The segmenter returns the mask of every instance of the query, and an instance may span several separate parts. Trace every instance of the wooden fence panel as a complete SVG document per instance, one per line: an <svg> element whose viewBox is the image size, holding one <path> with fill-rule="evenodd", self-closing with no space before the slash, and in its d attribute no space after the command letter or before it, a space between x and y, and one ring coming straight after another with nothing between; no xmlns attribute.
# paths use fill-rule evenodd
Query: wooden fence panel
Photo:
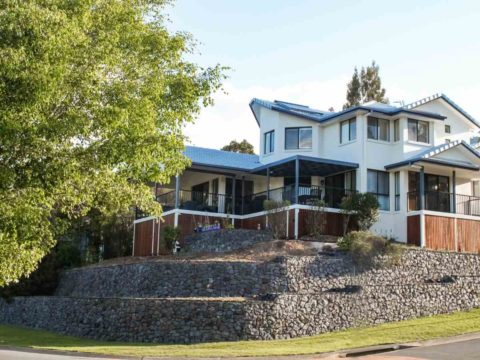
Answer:
<svg viewBox="0 0 480 360"><path fill-rule="evenodd" d="M411 216L407 216L407 244L418 246L421 246L420 231L420 215L415 215Z"/></svg>
<svg viewBox="0 0 480 360"><path fill-rule="evenodd" d="M457 219L457 236L458 246L457 251L463 252L480 253L480 221L471 220L467 219Z"/></svg>
<svg viewBox="0 0 480 360"><path fill-rule="evenodd" d="M135 230L134 248L133 255L136 256L152 256L152 239L154 228L154 219L145 221L134 224Z"/></svg>
<svg viewBox="0 0 480 360"><path fill-rule="evenodd" d="M430 249L439 250L446 250L455 251L455 219L450 217L446 217L425 215L425 246Z"/></svg>

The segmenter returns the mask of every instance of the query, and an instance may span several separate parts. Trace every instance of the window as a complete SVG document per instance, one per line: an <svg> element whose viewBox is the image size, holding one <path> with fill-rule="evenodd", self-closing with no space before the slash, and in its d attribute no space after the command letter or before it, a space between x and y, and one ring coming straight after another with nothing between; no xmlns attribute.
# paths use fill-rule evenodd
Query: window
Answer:
<svg viewBox="0 0 480 360"><path fill-rule="evenodd" d="M373 117L368 117L368 138L371 139L385 141L390 141L389 134L389 120L381 119Z"/></svg>
<svg viewBox="0 0 480 360"><path fill-rule="evenodd" d="M400 171L399 173L398 171L394 173L394 178L395 196L395 211L399 211L400 209Z"/></svg>
<svg viewBox="0 0 480 360"><path fill-rule="evenodd" d="M312 149L312 127L303 127L301 128L285 128L285 149L289 150L296 149Z"/></svg>
<svg viewBox="0 0 480 360"><path fill-rule="evenodd" d="M390 210L389 197L389 173L387 172L371 170L367 170L367 191L375 195L376 195L381 210Z"/></svg>
<svg viewBox="0 0 480 360"><path fill-rule="evenodd" d="M408 137L409 141L412 141L425 143L429 143L429 123L425 121L415 120L409 119L408 122Z"/></svg>
<svg viewBox="0 0 480 360"><path fill-rule="evenodd" d="M399 119L395 119L397 120L394 120L394 140L395 142L400 141L400 134Z"/></svg>
<svg viewBox="0 0 480 360"><path fill-rule="evenodd" d="M274 152L274 141L275 143L274 131L272 130L273 131L266 132L264 135L264 154L266 154Z"/></svg>
<svg viewBox="0 0 480 360"><path fill-rule="evenodd" d="M451 126L449 125L445 125L445 133L446 133L450 134L451 132Z"/></svg>
<svg viewBox="0 0 480 360"><path fill-rule="evenodd" d="M352 141L356 139L356 119L354 118L352 119L346 120L340 123L340 143L345 143L349 141Z"/></svg>
<svg viewBox="0 0 480 360"><path fill-rule="evenodd" d="M447 143L447 144L451 142L451 140L449 139L445 139L445 143Z"/></svg>

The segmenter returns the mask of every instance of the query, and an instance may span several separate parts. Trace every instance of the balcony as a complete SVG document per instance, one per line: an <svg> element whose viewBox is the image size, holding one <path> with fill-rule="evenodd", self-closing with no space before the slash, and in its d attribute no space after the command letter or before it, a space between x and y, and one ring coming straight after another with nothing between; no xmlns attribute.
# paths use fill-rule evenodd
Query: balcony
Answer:
<svg viewBox="0 0 480 360"><path fill-rule="evenodd" d="M431 211L460 214L463 215L480 216L480 197L436 191L426 191L424 198L424 204L423 209ZM420 192L416 191L406 193L407 195L408 211L417 211L422 209Z"/></svg>
<svg viewBox="0 0 480 360"><path fill-rule="evenodd" d="M292 204L313 205L316 200L323 200L325 207L332 208L339 208L343 197L350 195L356 191L342 188L308 185L300 184L298 188L298 201L296 201L295 186L291 185L257 193L248 195L235 197L235 209L233 209L233 196L229 195L185 190L179 190L178 206L180 209L215 213L222 213L243 215L264 211L264 201L268 199L276 201L288 201ZM172 210L176 207L175 190L158 196L156 200L162 204L164 211Z"/></svg>

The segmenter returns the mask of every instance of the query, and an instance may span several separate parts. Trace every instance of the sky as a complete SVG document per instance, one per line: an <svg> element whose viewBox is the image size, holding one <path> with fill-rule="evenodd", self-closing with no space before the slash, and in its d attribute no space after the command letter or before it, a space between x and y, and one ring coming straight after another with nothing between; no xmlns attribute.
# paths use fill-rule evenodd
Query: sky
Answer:
<svg viewBox="0 0 480 360"><path fill-rule="evenodd" d="M248 104L253 97L269 100L276 99L308 105L315 108L340 110L345 101L346 87L355 67L368 66L374 59L380 67L380 76L390 102L401 101L408 103L436 93L444 93L460 105L473 116L480 120L480 1L404 0L400 1L284 0L178 0L166 9L170 20L168 27L173 31L188 31L199 42L196 52L188 58L203 66L222 65L230 67L224 86L225 92L215 93L215 106L204 109L195 123L186 127L185 131L191 145L219 148L233 140L247 139L258 150L259 130Z"/></svg>

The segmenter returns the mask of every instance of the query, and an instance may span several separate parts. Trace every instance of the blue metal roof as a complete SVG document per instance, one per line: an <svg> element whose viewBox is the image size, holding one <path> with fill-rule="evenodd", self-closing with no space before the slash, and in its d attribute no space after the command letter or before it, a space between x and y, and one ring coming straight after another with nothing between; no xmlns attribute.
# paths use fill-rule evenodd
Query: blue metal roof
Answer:
<svg viewBox="0 0 480 360"><path fill-rule="evenodd" d="M205 148L193 146L186 146L184 154L190 159L194 165L200 165L235 170L250 170L261 165L259 161L259 156L257 155L245 154Z"/></svg>
<svg viewBox="0 0 480 360"><path fill-rule="evenodd" d="M457 111L478 127L480 127L480 123L462 108L447 96L444 94L436 94L429 96L411 103L404 106L405 109L413 109L417 107L437 99L442 99L446 102Z"/></svg>
<svg viewBox="0 0 480 360"><path fill-rule="evenodd" d="M480 166L467 161L444 159L434 158L432 157L450 149L458 146L462 146L464 147L477 157L480 158L480 153L474 148L464 141L457 140L452 142L439 145L428 149L414 156L403 161L385 166L385 169L388 170L400 167L405 165L409 165L413 164L417 162L427 162L454 167L464 168L472 170L479 170Z"/></svg>
<svg viewBox="0 0 480 360"><path fill-rule="evenodd" d="M339 112L331 112L314 109L304 105L295 104L276 100L274 102L253 98L249 104L253 111L252 105L253 107L254 103L272 110L304 118L322 123L336 118L343 115L361 110L369 112L374 112L390 116L394 116L401 113L423 116L440 120L447 118L441 115L429 112L410 110L405 108L392 106L387 104L377 103L355 106Z"/></svg>

